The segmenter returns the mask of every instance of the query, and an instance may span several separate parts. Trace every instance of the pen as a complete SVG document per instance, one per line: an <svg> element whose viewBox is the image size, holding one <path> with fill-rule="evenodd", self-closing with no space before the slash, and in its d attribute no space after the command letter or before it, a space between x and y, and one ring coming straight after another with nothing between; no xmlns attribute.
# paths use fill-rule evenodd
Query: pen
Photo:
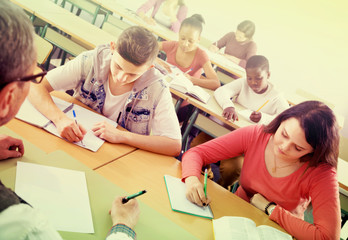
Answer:
<svg viewBox="0 0 348 240"><path fill-rule="evenodd" d="M258 112L270 101L268 100L257 110L255 111Z"/></svg>
<svg viewBox="0 0 348 240"><path fill-rule="evenodd" d="M187 74L192 71L192 68L191 68L185 72L183 73L186 74Z"/></svg>
<svg viewBox="0 0 348 240"><path fill-rule="evenodd" d="M204 178L204 190L205 196L207 199L207 169L205 169Z"/></svg>
<svg viewBox="0 0 348 240"><path fill-rule="evenodd" d="M78 125L75 111L73 108L73 114L76 125ZM81 139L81 143L84 147L83 141Z"/></svg>
<svg viewBox="0 0 348 240"><path fill-rule="evenodd" d="M139 192L138 192L129 196L127 196L123 198L122 199L122 203L124 204L128 202L130 200L143 194L147 192L148 191L144 190Z"/></svg>

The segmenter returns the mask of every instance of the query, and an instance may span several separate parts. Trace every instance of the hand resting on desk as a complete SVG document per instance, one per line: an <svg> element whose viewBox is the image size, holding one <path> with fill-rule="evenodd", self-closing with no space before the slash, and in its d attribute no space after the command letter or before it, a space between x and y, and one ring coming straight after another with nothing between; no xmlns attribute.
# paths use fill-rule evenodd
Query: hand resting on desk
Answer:
<svg viewBox="0 0 348 240"><path fill-rule="evenodd" d="M5 135L0 134L0 160L3 160L9 158L21 157L24 153L24 146L22 140L18 139Z"/></svg>
<svg viewBox="0 0 348 240"><path fill-rule="evenodd" d="M232 119L234 121L238 121L238 116L234 107L228 107L224 109L222 115L225 119L229 121L230 120Z"/></svg>

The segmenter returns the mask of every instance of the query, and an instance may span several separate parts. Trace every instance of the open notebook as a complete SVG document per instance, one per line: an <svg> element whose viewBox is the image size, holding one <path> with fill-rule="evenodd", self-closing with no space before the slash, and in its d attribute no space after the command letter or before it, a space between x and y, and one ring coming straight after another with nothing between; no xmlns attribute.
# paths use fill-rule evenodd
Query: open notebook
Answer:
<svg viewBox="0 0 348 240"><path fill-rule="evenodd" d="M172 176L166 175L165 174L164 178L169 198L172 210L175 211L193 215L206 218L211 219L213 218L213 214L210 207L211 206L201 207L189 201L186 197L185 193L186 189L185 184L180 179Z"/></svg>
<svg viewBox="0 0 348 240"><path fill-rule="evenodd" d="M179 68L172 68L172 73L168 74L172 79L169 85L171 88L193 97L196 98L204 103L208 102L210 98L210 94L205 91L202 87L195 85L187 78Z"/></svg>
<svg viewBox="0 0 348 240"><path fill-rule="evenodd" d="M106 121L116 127L117 123L103 116L80 106L65 101L55 97L52 97L55 103L69 118L74 119L73 114L73 110L75 110L77 117L78 123L82 125L87 131L86 135L84 136L83 143L79 142L73 143L77 145L95 152L100 148L104 141L94 135L91 129L96 123ZM29 123L38 127L42 128L51 133L59 137L57 129L53 123L42 114L26 99L22 105L19 111L16 116L16 118Z"/></svg>
<svg viewBox="0 0 348 240"><path fill-rule="evenodd" d="M262 225L256 227L255 222L248 218L242 217L225 216L220 218L213 220L214 240L227 240L234 239L239 240L237 239L244 240L267 240L271 239L284 240L292 240L292 236L288 234L274 228L270 226Z"/></svg>

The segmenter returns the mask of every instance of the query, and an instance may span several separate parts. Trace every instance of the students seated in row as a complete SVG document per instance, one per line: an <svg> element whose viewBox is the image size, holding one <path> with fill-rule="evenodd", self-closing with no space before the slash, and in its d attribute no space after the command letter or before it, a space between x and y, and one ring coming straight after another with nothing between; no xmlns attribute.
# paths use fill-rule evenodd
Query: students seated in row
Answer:
<svg viewBox="0 0 348 240"><path fill-rule="evenodd" d="M8 122L15 116L28 93L30 86L30 81L36 83L40 81L46 72L36 73L34 72L36 64L36 51L34 43L34 30L32 24L27 16L22 9L8 1L0 1L0 76L0 126ZM0 239L12 240L25 239L29 240L40 239L44 239L57 240L62 238L40 211L32 207L20 198L10 189L3 185L0 180ZM132 239L131 237L134 232L131 228L135 227L139 214L139 207L137 202L134 198L125 204L121 203L121 197L117 197L114 201L111 207L111 215L113 226L106 239ZM24 147L22 141L8 136L0 135L0 160L6 159L12 157L21 157L24 153ZM128 234L124 233L126 230Z"/></svg>
<svg viewBox="0 0 348 240"><path fill-rule="evenodd" d="M181 137L179 125L172 102L172 98L168 87L162 75L152 65L158 53L158 45L155 36L143 27L134 26L127 29L121 34L116 43L112 42L106 45L102 45L91 51L83 52L73 60L48 72L47 76L40 85L32 86L29 95L29 100L36 108L55 124L61 136L71 142L81 141L86 131L81 125L77 125L74 120L67 117L54 103L49 93L54 90L63 90L74 89L74 97L101 114L115 121L129 131L122 131L105 122L98 123L93 129L95 135L112 143L122 143L153 152L174 156L180 154L181 144Z"/></svg>
<svg viewBox="0 0 348 240"><path fill-rule="evenodd" d="M253 111L249 117L252 122L259 123L268 123L276 117L280 113L289 108L289 104L282 94L275 89L274 85L269 82L270 74L268 60L263 56L259 55L255 55L248 59L246 66L246 78L241 78L233 81L217 89L214 93L215 98L223 110L223 116L228 120L238 120L238 115L235 109L232 99L246 108ZM224 187L227 188L236 182L239 178L241 169L243 162L243 156L238 156L240 157L233 158L220 162L219 168L220 176L218 183Z"/></svg>
<svg viewBox="0 0 348 240"><path fill-rule="evenodd" d="M307 101L287 109L279 115L268 125L255 125L235 130L228 134L193 148L184 154L182 164L182 178L186 185L186 195L189 200L201 206L209 204L210 199L205 197L203 186L199 179L201 174L201 169L205 165L244 154L244 162L241 172L240 185L236 192L239 197L252 204L269 215L269 218L277 223L297 239L340 239L340 212L339 191L337 177L337 168L339 141L339 130L333 111L323 103L316 101ZM311 202L313 209L313 224L304 221L304 212Z"/></svg>
<svg viewBox="0 0 348 240"><path fill-rule="evenodd" d="M227 58L239 65L245 68L246 64L246 61L252 56L256 54L257 49L257 45L252 39L255 32L255 25L252 21L246 20L238 24L236 32L232 32L228 33L219 40L211 45L209 49L214 52L218 52L217 51L225 46L224 54Z"/></svg>
<svg viewBox="0 0 348 240"><path fill-rule="evenodd" d="M148 23L153 25L157 22L175 32L178 32L180 28L181 22L186 18L188 9L183 0L148 0L135 12ZM153 9L150 17L146 16L146 13L151 9Z"/></svg>

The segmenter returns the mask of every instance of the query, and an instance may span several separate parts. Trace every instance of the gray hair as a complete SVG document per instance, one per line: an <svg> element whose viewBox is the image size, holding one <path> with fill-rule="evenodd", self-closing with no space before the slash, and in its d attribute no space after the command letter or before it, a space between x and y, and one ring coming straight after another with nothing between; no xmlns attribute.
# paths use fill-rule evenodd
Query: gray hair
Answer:
<svg viewBox="0 0 348 240"><path fill-rule="evenodd" d="M33 64L36 59L36 49L34 43L34 33L33 26L28 17L21 8L6 0L1 0L0 3L0 85L5 82L24 76L28 69Z"/></svg>

